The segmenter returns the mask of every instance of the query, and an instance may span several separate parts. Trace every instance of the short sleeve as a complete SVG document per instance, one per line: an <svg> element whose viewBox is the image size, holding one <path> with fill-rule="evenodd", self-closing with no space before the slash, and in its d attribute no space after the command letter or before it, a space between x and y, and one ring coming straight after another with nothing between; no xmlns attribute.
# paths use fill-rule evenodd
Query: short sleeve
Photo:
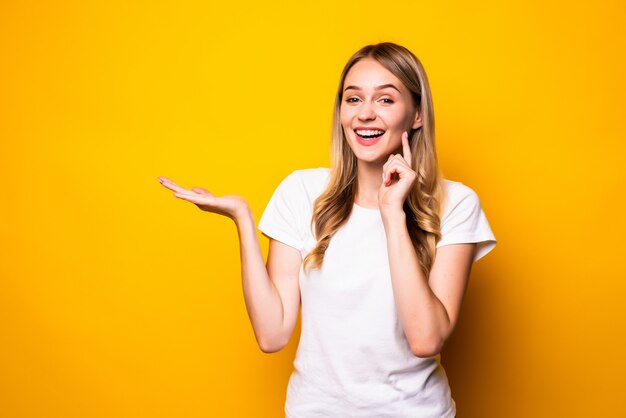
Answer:
<svg viewBox="0 0 626 418"><path fill-rule="evenodd" d="M304 205L303 194L304 189L298 174L298 169L283 179L275 190L268 203L258 223L258 228L265 236L275 239L301 251L304 249L305 237L303 226Z"/></svg>
<svg viewBox="0 0 626 418"><path fill-rule="evenodd" d="M481 206L480 200L477 194L469 187L459 182L456 189L449 194L446 210L445 209L441 221L441 240L436 244L436 248L449 244L468 243L477 243L477 246L473 262L475 262L487 254L495 247L497 242L488 222L486 215Z"/></svg>

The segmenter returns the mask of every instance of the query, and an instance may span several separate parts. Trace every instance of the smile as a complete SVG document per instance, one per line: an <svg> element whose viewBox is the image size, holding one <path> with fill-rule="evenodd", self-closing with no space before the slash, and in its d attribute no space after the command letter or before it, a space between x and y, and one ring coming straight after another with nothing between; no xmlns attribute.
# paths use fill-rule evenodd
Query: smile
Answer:
<svg viewBox="0 0 626 418"><path fill-rule="evenodd" d="M371 139L376 138L382 136L385 132L385 131L378 129L367 130L363 129L358 129L354 131L357 135L358 136L365 139Z"/></svg>
<svg viewBox="0 0 626 418"><path fill-rule="evenodd" d="M384 135L386 131L378 130L355 130L356 135L356 139L359 144L365 146L372 146L378 143Z"/></svg>

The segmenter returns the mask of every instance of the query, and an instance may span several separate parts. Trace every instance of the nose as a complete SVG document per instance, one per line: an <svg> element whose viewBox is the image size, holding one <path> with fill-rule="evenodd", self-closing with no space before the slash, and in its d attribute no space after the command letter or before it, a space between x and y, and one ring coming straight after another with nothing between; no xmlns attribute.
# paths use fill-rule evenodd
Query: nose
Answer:
<svg viewBox="0 0 626 418"><path fill-rule="evenodd" d="M368 102L363 102L363 104L360 109L358 116L359 120L368 120L375 119L376 116L372 104Z"/></svg>

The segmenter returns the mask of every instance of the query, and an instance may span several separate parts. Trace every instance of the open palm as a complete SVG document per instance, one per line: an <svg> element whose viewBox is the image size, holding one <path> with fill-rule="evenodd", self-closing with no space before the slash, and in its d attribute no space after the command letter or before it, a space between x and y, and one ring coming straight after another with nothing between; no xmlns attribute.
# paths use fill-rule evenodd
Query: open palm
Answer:
<svg viewBox="0 0 626 418"><path fill-rule="evenodd" d="M175 192L174 196L188 201L195 204L202 210L223 215L233 219L246 208L247 204L246 200L242 197L237 195L230 195L216 196L205 189L200 187L195 187L188 189L182 187L166 177L162 176L157 178L163 186Z"/></svg>

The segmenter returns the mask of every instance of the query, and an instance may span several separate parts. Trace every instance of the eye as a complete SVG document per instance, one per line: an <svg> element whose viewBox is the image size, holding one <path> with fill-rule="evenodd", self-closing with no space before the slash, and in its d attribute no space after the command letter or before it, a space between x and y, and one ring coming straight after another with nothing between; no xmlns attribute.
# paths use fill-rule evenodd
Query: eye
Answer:
<svg viewBox="0 0 626 418"><path fill-rule="evenodd" d="M392 100L388 98L384 98L380 100L387 101L384 103L393 103L393 100Z"/></svg>
<svg viewBox="0 0 626 418"><path fill-rule="evenodd" d="M351 98L346 99L346 102L350 103L354 103L353 99L354 100L358 100L358 98L353 97Z"/></svg>

